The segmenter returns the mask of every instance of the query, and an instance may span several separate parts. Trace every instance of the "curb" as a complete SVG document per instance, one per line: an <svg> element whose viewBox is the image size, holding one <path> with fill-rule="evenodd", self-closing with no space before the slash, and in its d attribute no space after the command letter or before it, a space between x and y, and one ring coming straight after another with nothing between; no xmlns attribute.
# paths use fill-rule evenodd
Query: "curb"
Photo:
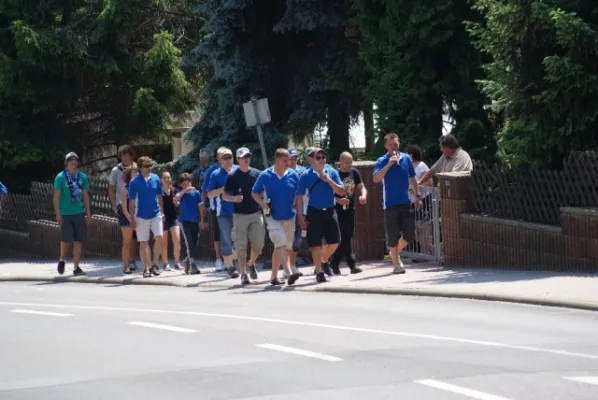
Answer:
<svg viewBox="0 0 598 400"><path fill-rule="evenodd" d="M310 286L306 287L296 286L289 287L285 286L279 288L303 292L340 293L391 295L463 299L483 301L512 303L583 310L588 311L598 311L598 303L586 301L532 297L486 293L481 293L432 289L370 288L364 288L344 286L329 287L325 286ZM54 277L30 275L26 276L0 276L0 282L42 282L65 283L109 284L128 285L153 286L188 288L226 289L241 288L240 285L229 285L210 283L201 284L180 282L166 279L156 280L116 277L87 277L62 276ZM266 289L269 287L260 285L248 288Z"/></svg>

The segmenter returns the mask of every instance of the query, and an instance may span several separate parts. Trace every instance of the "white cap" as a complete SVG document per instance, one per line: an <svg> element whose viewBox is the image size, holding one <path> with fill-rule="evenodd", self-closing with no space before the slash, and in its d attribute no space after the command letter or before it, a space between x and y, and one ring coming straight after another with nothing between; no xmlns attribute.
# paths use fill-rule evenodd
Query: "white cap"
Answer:
<svg viewBox="0 0 598 400"><path fill-rule="evenodd" d="M70 159L75 158L78 160L79 160L79 156L74 152L69 152L65 157L65 163L69 161Z"/></svg>
<svg viewBox="0 0 598 400"><path fill-rule="evenodd" d="M236 154L237 159L242 158L248 155L251 155L251 153L249 149L245 147L240 147L242 148L237 149Z"/></svg>

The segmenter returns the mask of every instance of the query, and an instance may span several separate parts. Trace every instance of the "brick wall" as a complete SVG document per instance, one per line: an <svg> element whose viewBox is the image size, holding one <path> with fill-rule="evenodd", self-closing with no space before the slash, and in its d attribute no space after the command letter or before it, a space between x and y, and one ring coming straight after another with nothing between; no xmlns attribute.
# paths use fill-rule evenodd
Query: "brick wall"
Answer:
<svg viewBox="0 0 598 400"><path fill-rule="evenodd" d="M470 191L471 177L468 173L448 173L439 175L441 191L442 234L445 265L449 267L461 267L465 266L506 268L528 270L559 271L598 272L598 209L567 207L560 207L561 226L539 224L501 218L490 217L473 213Z"/></svg>

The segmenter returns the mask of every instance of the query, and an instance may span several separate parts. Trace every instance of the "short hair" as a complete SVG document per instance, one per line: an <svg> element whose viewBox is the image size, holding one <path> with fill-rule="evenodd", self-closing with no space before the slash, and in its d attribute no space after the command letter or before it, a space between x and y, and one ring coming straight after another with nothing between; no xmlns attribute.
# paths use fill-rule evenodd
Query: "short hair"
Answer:
<svg viewBox="0 0 598 400"><path fill-rule="evenodd" d="M399 139L399 137L396 133L392 132L390 132L384 136L384 143L386 143L388 139Z"/></svg>
<svg viewBox="0 0 598 400"><path fill-rule="evenodd" d="M138 167L141 168L145 163L153 164L153 160L150 157L146 156L141 156L137 161Z"/></svg>
<svg viewBox="0 0 598 400"><path fill-rule="evenodd" d="M418 145L414 144L409 144L411 145L407 145L405 149L405 153L409 154L411 157L413 161L420 161L422 160L421 151L420 147Z"/></svg>
<svg viewBox="0 0 598 400"><path fill-rule="evenodd" d="M287 149L283 148L278 148L275 152L275 159L279 159L285 157L289 157L289 152Z"/></svg>
<svg viewBox="0 0 598 400"><path fill-rule="evenodd" d="M131 157L135 157L134 150L130 145L123 145L118 148L118 153L119 157L123 155L130 155Z"/></svg>
<svg viewBox="0 0 598 400"><path fill-rule="evenodd" d="M226 154L230 153L231 157L233 154L232 150L226 147L220 147L217 151L217 157L220 158Z"/></svg>
<svg viewBox="0 0 598 400"><path fill-rule="evenodd" d="M169 174L170 176L170 171L164 170L166 171L162 171L160 175L161 178L162 176L163 178L164 174Z"/></svg>
<svg viewBox="0 0 598 400"><path fill-rule="evenodd" d="M182 183L188 181L192 182L193 178L192 174L188 173L182 173L179 177L179 181L182 185Z"/></svg>
<svg viewBox="0 0 598 400"><path fill-rule="evenodd" d="M339 157L339 160L347 157L353 158L353 156L349 151L345 151L341 153Z"/></svg>
<svg viewBox="0 0 598 400"><path fill-rule="evenodd" d="M123 172L123 180L127 186L130 182L132 178L132 174L134 171L138 171L138 167L137 163L133 162L131 165L126 168Z"/></svg>
<svg viewBox="0 0 598 400"><path fill-rule="evenodd" d="M454 135L450 134L447 134L440 137L439 141L441 146L446 147L453 149L458 149L460 146L458 141Z"/></svg>

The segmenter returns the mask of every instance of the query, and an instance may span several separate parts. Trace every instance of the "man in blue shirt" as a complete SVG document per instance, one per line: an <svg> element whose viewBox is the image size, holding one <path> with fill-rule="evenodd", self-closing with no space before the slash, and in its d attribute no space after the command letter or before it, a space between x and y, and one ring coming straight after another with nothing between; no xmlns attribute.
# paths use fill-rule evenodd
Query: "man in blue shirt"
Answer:
<svg viewBox="0 0 598 400"><path fill-rule="evenodd" d="M208 199L207 194L211 176L214 171L220 168L220 161L216 153L216 162L210 165L206 171L205 171L201 186L202 199L209 209L208 223L212 232L212 237L216 258L216 272L223 271L224 267L221 250L220 241L220 232L216 214L215 199Z"/></svg>
<svg viewBox="0 0 598 400"><path fill-rule="evenodd" d="M303 241L302 232L298 219L296 218L295 232L294 233L293 247L291 251L289 251L289 260L291 272L298 273L302 276L303 274L297 269L296 264L297 254L301 247ZM292 169L300 176L308 169L298 164L298 151L294 148L288 149L290 165L288 166Z"/></svg>
<svg viewBox="0 0 598 400"><path fill-rule="evenodd" d="M331 276L332 272L327 260L334 254L340 242L340 230L335 207L335 195L344 196L345 190L339 175L337 171L326 163L326 152L322 149L318 148L314 150L315 160L313 167L302 174L297 190L296 207L300 226L307 231L308 244L311 249L314 263L317 283L326 282L325 274ZM302 215L303 205L303 196L309 191L307 219ZM326 239L326 246L322 247L322 239Z"/></svg>
<svg viewBox="0 0 598 400"><path fill-rule="evenodd" d="M296 172L289 168L289 152L285 149L277 149L275 153L275 165L267 169L260 174L252 189L252 198L265 210L269 236L274 245L274 250L272 258L272 266L271 285L281 285L277 277L280 265L288 276L287 285L293 285L300 276L299 272L292 272L289 267L289 259L287 251L291 251L293 247L293 237L295 229L295 212L293 208L296 192L299 182L299 177ZM264 201L264 191L266 199Z"/></svg>
<svg viewBox="0 0 598 400"><path fill-rule="evenodd" d="M198 251L198 244L200 232L204 226L205 209L203 205L202 194L192 186L193 176L188 173L183 173L179 178L182 190L175 196L174 201L179 207L179 220L182 225L182 231L186 246L188 259L185 265L185 273L193 275L201 273L196 264L196 260L199 258Z"/></svg>
<svg viewBox="0 0 598 400"><path fill-rule="evenodd" d="M387 154L379 158L375 165L373 179L374 183L383 182L383 201L386 242L390 250L393 267L393 273L398 274L406 273L399 254L413 240L415 232L415 224L409 191L410 184L416 199L415 206L417 210L421 209L421 197L414 167L411 158L405 153L399 153L399 136L395 133L389 133L383 138Z"/></svg>
<svg viewBox="0 0 598 400"><path fill-rule="evenodd" d="M209 199L214 201L214 205L220 232L220 242L222 255L226 264L229 276L234 279L240 277L234 266L233 262L232 235L233 213L233 203L224 200L222 196L225 184L229 174L237 168L233 163L233 154L231 150L225 147L218 148L217 154L222 166L214 171L210 176L210 181L207 188L208 192L207 194Z"/></svg>
<svg viewBox="0 0 598 400"><path fill-rule="evenodd" d="M2 213L2 206L7 196L8 191L5 185L1 182L0 183L0 216Z"/></svg>
<svg viewBox="0 0 598 400"><path fill-rule="evenodd" d="M129 212L132 217L131 227L136 230L137 238L140 243L140 254L144 268L143 277L149 278L152 274L156 276L160 275L158 264L162 249L163 221L164 216L163 205L163 189L159 177L151 172L152 162L151 158L145 156L140 158L137 163L141 173L130 182L128 192L129 208ZM152 262L149 244L150 237L150 233L153 233L154 239L153 258Z"/></svg>

